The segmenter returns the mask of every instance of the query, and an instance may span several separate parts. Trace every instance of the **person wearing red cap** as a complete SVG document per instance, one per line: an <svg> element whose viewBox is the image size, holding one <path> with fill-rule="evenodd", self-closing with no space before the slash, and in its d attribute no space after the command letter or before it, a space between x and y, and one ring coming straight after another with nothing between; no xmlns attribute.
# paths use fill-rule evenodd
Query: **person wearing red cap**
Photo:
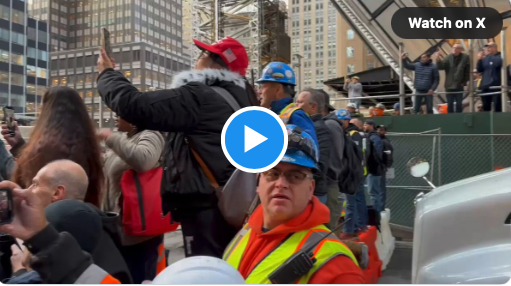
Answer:
<svg viewBox="0 0 511 286"><path fill-rule="evenodd" d="M223 251L238 230L228 224L219 210L214 181L221 187L225 184L235 169L229 162L223 153L221 146L221 135L222 129L227 119L235 112L227 100L234 100L241 108L258 104L255 92L244 77L249 61L245 47L235 39L228 37L209 45L194 39L196 45L202 52L193 70L184 71L174 76L171 89L146 92L141 92L121 73L114 70L114 63L102 49L98 63L98 92L108 107L126 121L140 128L168 133L163 158L163 170L161 189L163 212L171 212L174 220L181 223L185 244L185 253L186 257L202 255L221 258Z"/></svg>

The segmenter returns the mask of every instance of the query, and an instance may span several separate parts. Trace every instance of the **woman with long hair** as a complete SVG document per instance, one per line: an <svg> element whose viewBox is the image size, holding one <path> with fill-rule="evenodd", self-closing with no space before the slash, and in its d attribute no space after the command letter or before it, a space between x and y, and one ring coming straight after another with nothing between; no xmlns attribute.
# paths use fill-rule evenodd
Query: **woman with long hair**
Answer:
<svg viewBox="0 0 511 286"><path fill-rule="evenodd" d="M20 149L19 145L23 144L19 131L15 136L18 142L12 142L14 137L7 141L20 150L12 180L23 188L27 188L32 184L32 180L40 169L52 161L63 159L71 160L82 166L88 175L89 184L84 201L100 207L100 194L104 179L100 148L95 129L82 99L76 91L67 87L60 86L49 88L43 97L41 112L30 138L29 142ZM3 131L4 136L10 136Z"/></svg>

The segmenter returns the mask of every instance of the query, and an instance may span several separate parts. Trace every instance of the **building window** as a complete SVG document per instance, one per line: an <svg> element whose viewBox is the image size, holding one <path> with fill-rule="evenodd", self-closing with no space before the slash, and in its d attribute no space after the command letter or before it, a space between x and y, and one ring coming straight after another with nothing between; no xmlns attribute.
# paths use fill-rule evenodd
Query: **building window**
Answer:
<svg viewBox="0 0 511 286"><path fill-rule="evenodd" d="M11 54L11 63L14 64L21 65L22 67L25 63L23 62L25 62L24 57L23 55Z"/></svg>
<svg viewBox="0 0 511 286"><path fill-rule="evenodd" d="M348 64L347 67L347 72L348 76L349 74L353 74L355 71L355 66L352 64Z"/></svg>
<svg viewBox="0 0 511 286"><path fill-rule="evenodd" d="M35 66L27 65L27 75L31 76L36 77L36 68ZM58 82L57 80L57 84L58 86Z"/></svg>
<svg viewBox="0 0 511 286"><path fill-rule="evenodd" d="M8 84L9 82L9 74L8 72L0 71L0 83Z"/></svg>
<svg viewBox="0 0 511 286"><path fill-rule="evenodd" d="M9 41L9 30L3 29L0 28L0 39L7 41Z"/></svg>
<svg viewBox="0 0 511 286"><path fill-rule="evenodd" d="M38 66L37 71L37 77L42 78L47 78L47 70L43 68L39 68Z"/></svg>
<svg viewBox="0 0 511 286"><path fill-rule="evenodd" d="M48 39L46 38L48 37L47 33L42 31L38 30L39 35L38 37L38 41L43 43L47 43Z"/></svg>
<svg viewBox="0 0 511 286"><path fill-rule="evenodd" d="M373 61L369 61L371 62L367 62L367 68L368 70L376 68L375 67L375 62Z"/></svg>
<svg viewBox="0 0 511 286"><path fill-rule="evenodd" d="M34 58L35 60L36 56L36 49L34 48L28 47L27 50L27 56L31 58Z"/></svg>
<svg viewBox="0 0 511 286"><path fill-rule="evenodd" d="M354 57L354 48L352 47L347 47L347 57L350 58Z"/></svg>
<svg viewBox="0 0 511 286"><path fill-rule="evenodd" d="M18 44L25 45L25 35L19 33L13 32L11 34L12 36L11 41Z"/></svg>
<svg viewBox="0 0 511 286"><path fill-rule="evenodd" d="M33 85L28 85L27 84L26 89L27 94L35 94L35 86Z"/></svg>
<svg viewBox="0 0 511 286"><path fill-rule="evenodd" d="M0 61L5 62L9 62L9 53L8 51L0 50Z"/></svg>
<svg viewBox="0 0 511 286"><path fill-rule="evenodd" d="M36 31L34 28L29 27L27 32L28 39L36 41L37 32Z"/></svg>
<svg viewBox="0 0 511 286"><path fill-rule="evenodd" d="M9 22L10 12L10 8L2 5L0 5L0 18L5 19L3 20L8 20Z"/></svg>
<svg viewBox="0 0 511 286"><path fill-rule="evenodd" d="M23 75L15 74L16 73L11 73L11 83L12 85L23 86L24 84L24 82Z"/></svg>
<svg viewBox="0 0 511 286"><path fill-rule="evenodd" d="M352 29L348 29L350 30L347 30L347 39L350 40L354 39L355 35L355 33Z"/></svg>
<svg viewBox="0 0 511 286"><path fill-rule="evenodd" d="M24 25L24 12L16 10L17 9L12 9L12 20L15 24L16 23Z"/></svg>

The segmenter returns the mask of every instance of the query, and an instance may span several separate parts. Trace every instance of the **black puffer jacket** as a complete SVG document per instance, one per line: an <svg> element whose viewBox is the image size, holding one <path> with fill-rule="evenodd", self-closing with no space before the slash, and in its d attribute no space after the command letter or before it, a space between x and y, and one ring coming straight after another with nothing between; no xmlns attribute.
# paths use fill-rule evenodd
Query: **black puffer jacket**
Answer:
<svg viewBox="0 0 511 286"><path fill-rule="evenodd" d="M251 105L248 93L250 87L245 79L233 72L210 69L183 72L175 76L172 85L172 89L147 92L141 92L135 87L119 72L108 68L98 77L98 91L108 107L124 120L141 128L169 133L167 137L163 164L164 170L161 188L163 208L164 212L172 211L174 217L178 220L179 211L192 211L198 208L209 208L217 205L215 192L191 152L189 146L194 149L210 169L219 185L225 184L234 170L222 151L221 144L221 132L226 121L234 112L225 100L209 86L216 86L224 88L233 96L242 108Z"/></svg>

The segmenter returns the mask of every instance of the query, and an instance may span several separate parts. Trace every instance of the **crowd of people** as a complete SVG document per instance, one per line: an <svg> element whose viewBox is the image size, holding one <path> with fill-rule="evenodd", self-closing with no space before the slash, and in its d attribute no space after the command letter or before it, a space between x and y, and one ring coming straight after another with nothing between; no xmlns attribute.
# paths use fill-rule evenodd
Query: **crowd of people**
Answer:
<svg viewBox="0 0 511 286"><path fill-rule="evenodd" d="M175 267L184 267L182 263L167 266L163 244L164 234L177 222L181 226L186 258L212 257L208 263L227 265L246 283L286 283L355 284L364 283L363 270L368 264L367 248L358 238L368 227L368 207L378 212L385 211L386 189L385 173L392 165L392 147L385 135L387 128L369 120L361 122L356 103L345 109L335 110L327 93L317 89L305 89L296 93L294 70L285 63L275 62L268 64L257 83L261 86L259 96L245 77L249 59L243 45L228 37L210 45L194 40L202 52L193 69L175 75L171 89L141 92L121 73L115 69L116 64L102 49L98 64L98 91L105 103L116 115L117 133L107 129L96 131L77 92L67 87L51 87L43 97L41 113L28 142L24 141L15 123L14 132L2 125L2 135L11 148L0 153L1 188L13 190L14 216L12 222L0 226L0 233L13 238L8 253L2 250L0 274L6 283L84 283L88 284L139 283L152 280L170 284L177 279ZM221 129L234 111L220 92L229 94L240 107L261 106L277 113L288 129L289 143L284 156L276 166L258 175L257 194L259 203L244 225L235 226L226 220L218 206L218 189L225 185L235 170L221 150ZM290 272L283 268L300 251L314 256L311 266L302 273ZM355 95L361 89L355 78L349 87ZM199 283L203 276L198 274L185 281ZM366 181L371 205L366 204ZM108 151L103 156L100 145L105 144Z"/></svg>
<svg viewBox="0 0 511 286"><path fill-rule="evenodd" d="M502 65L502 59L496 43L490 41L477 55L477 61L475 70L470 71L470 57L464 50L463 46L459 43L453 45L451 54L441 57L439 52L422 54L418 62L411 63L406 53L401 55L404 68L414 72L415 99L412 110L413 115L422 113L433 114L433 98L440 83L440 71L444 71L445 76L444 85L446 104L446 109L439 108L440 113L461 113L465 107L470 105L466 99L469 95L470 72L474 73L474 90L480 97L480 103L476 103L478 112L489 111L502 112L502 97L500 92ZM363 86L359 81L359 76L354 76L345 80L344 89L348 94L348 98L353 98L347 108L360 109L361 101L360 97L363 97ZM368 113L369 117L389 115L381 102L369 108ZM400 115L400 103L394 103L392 115ZM507 86L511 85L511 73L508 72L508 79ZM424 103L425 111L421 108ZM507 70L511 71L511 64Z"/></svg>

